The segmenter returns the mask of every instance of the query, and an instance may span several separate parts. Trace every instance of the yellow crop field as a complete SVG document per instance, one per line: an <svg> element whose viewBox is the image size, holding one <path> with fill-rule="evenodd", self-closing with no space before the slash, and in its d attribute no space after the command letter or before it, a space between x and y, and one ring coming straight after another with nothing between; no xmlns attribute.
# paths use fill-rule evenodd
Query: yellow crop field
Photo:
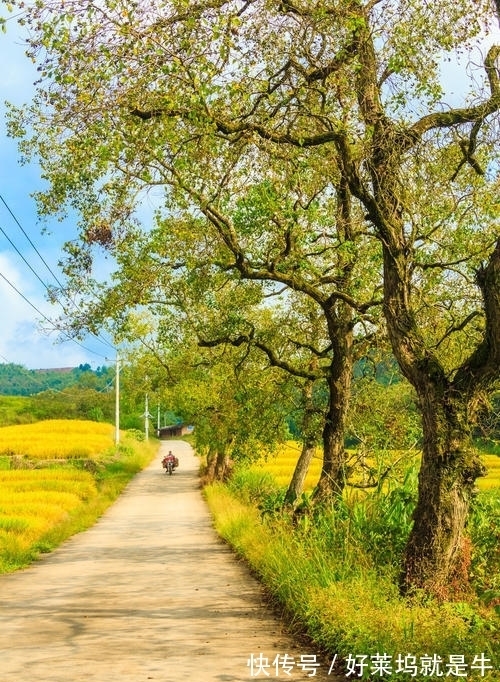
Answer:
<svg viewBox="0 0 500 682"><path fill-rule="evenodd" d="M88 421L72 420L49 420L30 424L0 427L0 454L24 456L37 459L88 457L95 457L107 451L113 444L114 429L112 425Z"/></svg>
<svg viewBox="0 0 500 682"><path fill-rule="evenodd" d="M494 455L483 455L481 458L487 469L487 474L485 477L478 479L477 483L479 490L486 490L496 488L500 488L500 456Z"/></svg>
<svg viewBox="0 0 500 682"><path fill-rule="evenodd" d="M280 487L286 487L288 486L301 450L301 445L290 440L274 455L268 458L255 466L262 468L271 473ZM317 449L309 468L304 487L306 491L311 491L318 482L321 471L322 461L320 449Z"/></svg>
<svg viewBox="0 0 500 682"><path fill-rule="evenodd" d="M89 472L73 470L49 469L37 469L33 470L12 470L0 471L0 555L17 554L33 545L44 533L67 517L69 513L83 502L97 494L94 478Z"/></svg>
<svg viewBox="0 0 500 682"><path fill-rule="evenodd" d="M114 446L114 429L111 425L88 421L68 420L50 420L31 424L0 428L0 574L10 572L29 564L42 552L50 551L73 534L89 527L117 497L131 478L152 460L159 444L139 442L132 434L119 448ZM87 468L90 460L96 463ZM81 466L83 458L86 470Z"/></svg>
<svg viewBox="0 0 500 682"><path fill-rule="evenodd" d="M288 486L292 476L296 462L300 454L300 445L293 442L288 442L276 455L268 458L257 465L260 469L264 469L272 474L279 486L284 487ZM480 490L486 490L496 488L500 488L500 457L495 455L482 455L481 458L487 469L487 476L477 480L477 485ZM322 461L320 448L318 449L315 456L312 461L305 482L304 490L308 491L312 491L319 479Z"/></svg>

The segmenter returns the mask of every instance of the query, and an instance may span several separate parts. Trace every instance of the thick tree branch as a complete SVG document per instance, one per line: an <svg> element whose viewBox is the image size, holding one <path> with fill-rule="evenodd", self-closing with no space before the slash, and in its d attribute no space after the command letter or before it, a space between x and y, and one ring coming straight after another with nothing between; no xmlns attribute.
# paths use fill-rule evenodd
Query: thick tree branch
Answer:
<svg viewBox="0 0 500 682"><path fill-rule="evenodd" d="M199 338L198 345L201 347L213 348L221 345L230 345L236 347L246 344L252 345L262 351L267 357L271 366L276 367L285 371L290 375L314 381L325 376L321 371L315 372L303 370L295 367L290 363L278 357L275 351L265 344L254 339L253 331L247 335L240 335L234 338L227 336L211 340Z"/></svg>
<svg viewBox="0 0 500 682"><path fill-rule="evenodd" d="M480 312L476 310L471 312L470 314L459 323L450 325L435 346L436 349L448 338L454 333L464 330L471 321L479 316L480 316Z"/></svg>
<svg viewBox="0 0 500 682"><path fill-rule="evenodd" d="M469 392L474 389L486 388L499 381L498 369L500 365L500 237L487 263L478 270L476 280L483 296L485 319L485 329L482 343L476 349L469 358L456 373L454 384L458 390Z"/></svg>
<svg viewBox="0 0 500 682"><path fill-rule="evenodd" d="M490 88L490 98L477 106L462 108L458 108L426 115L414 124L400 136L400 141L406 148L410 147L428 131L438 128L449 128L461 124L482 121L488 116L500 109L500 80L497 62L500 55L500 45L491 46L485 59L484 65Z"/></svg>

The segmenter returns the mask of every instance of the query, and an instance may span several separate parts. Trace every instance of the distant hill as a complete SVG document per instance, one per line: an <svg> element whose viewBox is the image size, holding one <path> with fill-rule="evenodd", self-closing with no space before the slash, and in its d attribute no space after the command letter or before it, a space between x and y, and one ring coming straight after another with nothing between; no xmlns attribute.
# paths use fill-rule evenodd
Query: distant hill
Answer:
<svg viewBox="0 0 500 682"><path fill-rule="evenodd" d="M25 396L34 395L49 390L61 391L69 387L76 386L98 390L105 390L108 385L112 385L115 369L107 367L98 367L95 371L87 364L72 368L68 367L51 369L28 369L21 365L10 363L0 364L0 395L13 396Z"/></svg>

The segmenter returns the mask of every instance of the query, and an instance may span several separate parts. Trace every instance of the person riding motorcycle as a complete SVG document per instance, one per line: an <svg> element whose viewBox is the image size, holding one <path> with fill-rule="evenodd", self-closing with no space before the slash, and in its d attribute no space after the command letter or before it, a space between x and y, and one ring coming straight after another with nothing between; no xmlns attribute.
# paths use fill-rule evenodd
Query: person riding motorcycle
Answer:
<svg viewBox="0 0 500 682"><path fill-rule="evenodd" d="M178 458L173 455L172 451L168 451L170 452L163 458L162 463L162 467L167 468L170 461L171 464L173 469L175 469L178 465Z"/></svg>

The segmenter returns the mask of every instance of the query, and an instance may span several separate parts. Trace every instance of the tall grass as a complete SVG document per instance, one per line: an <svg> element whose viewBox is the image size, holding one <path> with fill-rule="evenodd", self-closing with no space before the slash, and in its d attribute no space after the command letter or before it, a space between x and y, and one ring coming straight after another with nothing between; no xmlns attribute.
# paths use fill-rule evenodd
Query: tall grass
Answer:
<svg viewBox="0 0 500 682"><path fill-rule="evenodd" d="M498 590L499 569L500 495L488 492L478 494L471 516L470 531L477 548L473 562L474 580L480 596L467 602L439 603L417 593L411 600L399 597L397 581L402 554L411 523L411 515L416 495L416 466L409 469L401 484L361 496L352 494L333 508L307 509L307 496L303 502L304 515L294 516L278 509L283 490L268 471L237 471L232 481L227 484L208 487L205 492L218 531L249 563L294 622L300 622L314 641L332 657L336 654L345 660L350 656L373 656L384 653L394 661L401 655L421 661L427 655L441 656L445 676L450 656L463 656L468 667L479 654L488 659L495 670L478 671L468 668L468 679L500 679L500 614L496 610L500 597ZM390 680L409 680L410 672L393 668ZM367 667L360 676L368 679L371 671ZM426 678L417 672L413 679Z"/></svg>

